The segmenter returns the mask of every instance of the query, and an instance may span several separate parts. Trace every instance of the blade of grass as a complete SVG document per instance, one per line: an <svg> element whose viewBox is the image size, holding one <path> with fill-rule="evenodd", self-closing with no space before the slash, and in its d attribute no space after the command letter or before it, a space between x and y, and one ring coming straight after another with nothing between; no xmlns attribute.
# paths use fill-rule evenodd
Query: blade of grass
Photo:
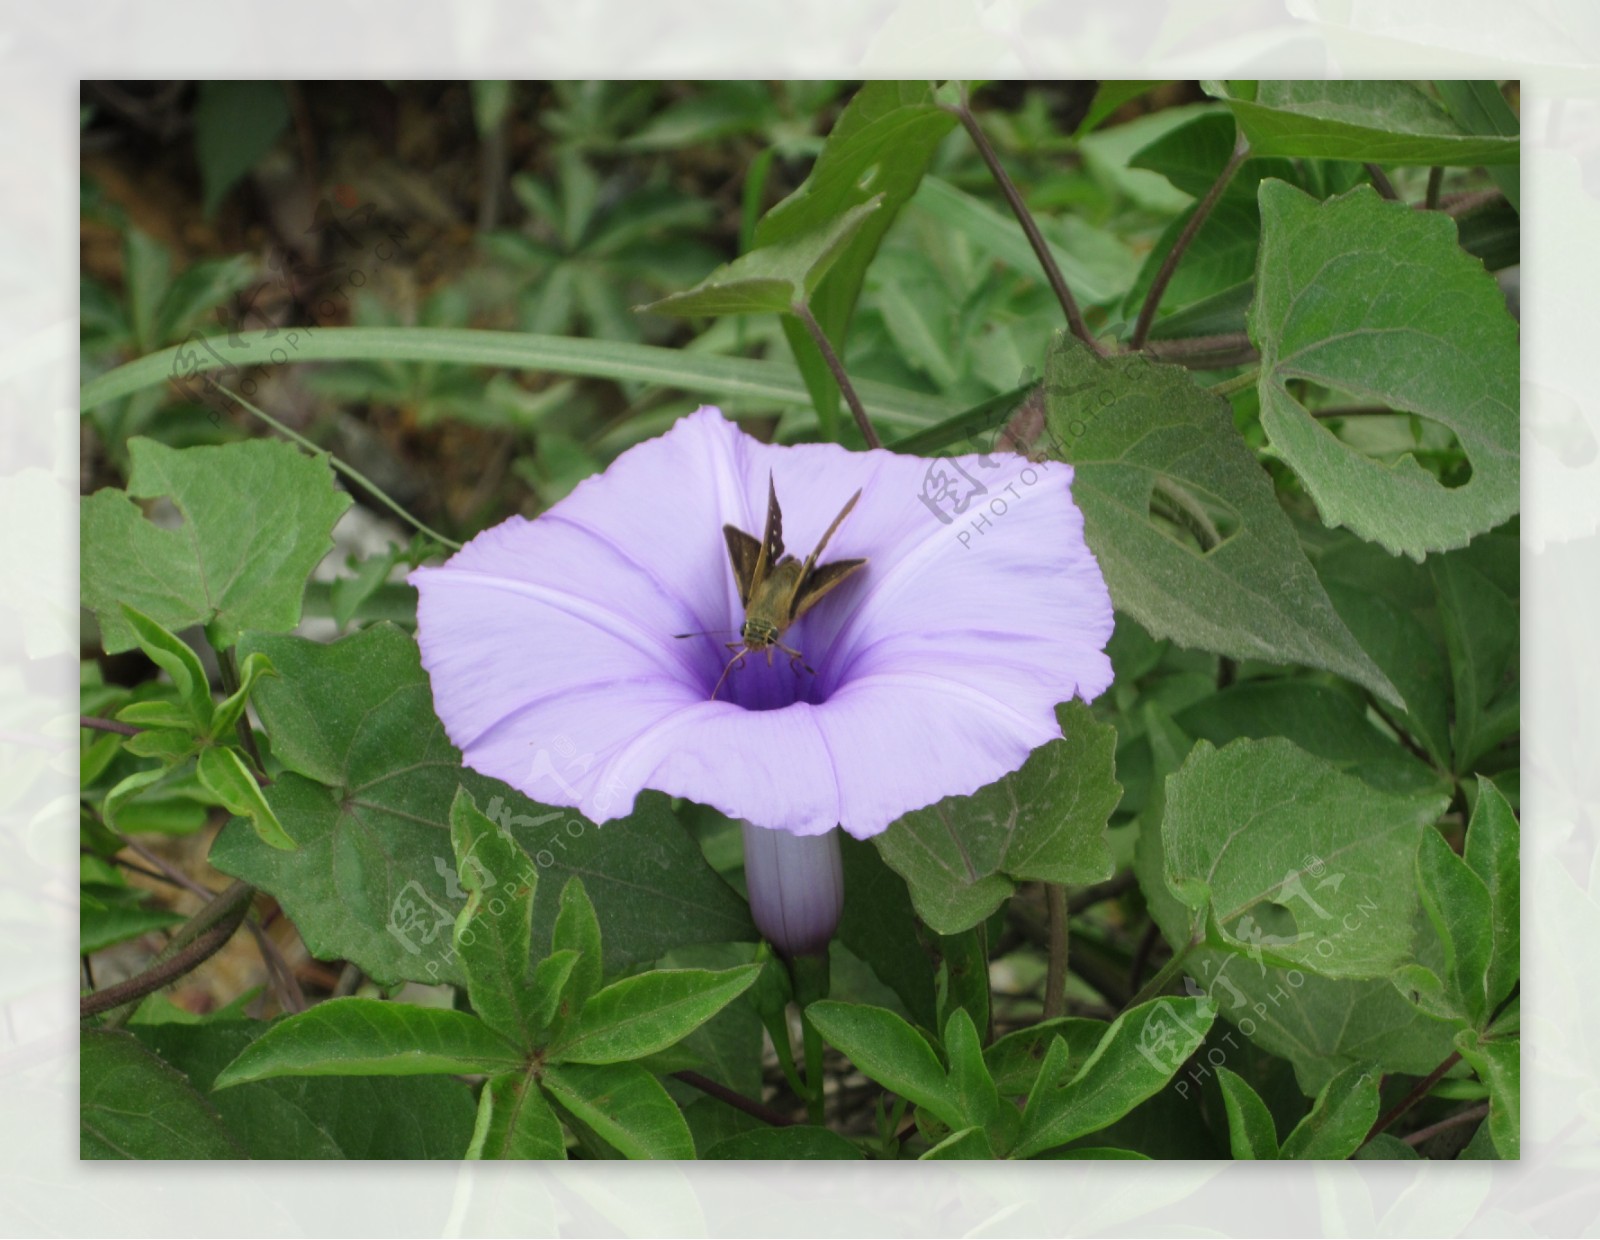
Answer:
<svg viewBox="0 0 1600 1240"><path fill-rule="evenodd" d="M439 362L549 372L645 383L716 397L744 397L809 408L810 396L792 362L706 356L675 349L622 342L464 329L342 327L305 330L293 347L290 362L367 361ZM908 391L886 384L862 381L855 386L871 416L913 430L958 414L961 404L946 398ZM87 409L166 382L172 375L180 345L132 361L82 385L79 407ZM218 370L225 364L245 369L265 364L272 350L283 353L289 331L240 333L237 347L221 336L206 342L224 361L203 355L199 370Z"/></svg>

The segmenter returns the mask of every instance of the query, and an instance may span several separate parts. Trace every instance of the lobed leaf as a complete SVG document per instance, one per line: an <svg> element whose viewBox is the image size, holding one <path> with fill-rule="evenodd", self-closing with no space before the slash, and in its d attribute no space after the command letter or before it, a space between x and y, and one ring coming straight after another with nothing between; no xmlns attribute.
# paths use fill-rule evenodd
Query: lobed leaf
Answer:
<svg viewBox="0 0 1600 1240"><path fill-rule="evenodd" d="M1368 186L1320 203L1281 181L1261 183L1262 237L1249 331L1262 356L1258 386L1262 422L1275 452L1300 476L1327 526L1342 525L1392 551L1419 560L1428 552L1459 547L1515 514L1519 501L1518 329L1493 278L1459 248L1453 220L1382 199ZM1320 422L1297 400L1290 383L1318 383L1369 402L1428 418L1453 432L1471 463L1471 478L1448 488L1406 453L1392 466L1367 457Z"/></svg>
<svg viewBox="0 0 1600 1240"><path fill-rule="evenodd" d="M1074 466L1073 496L1084 512L1086 540L1093 547L1117 609L1137 620L1151 635L1236 658L1296 663L1328 670L1357 682L1398 707L1400 696L1346 628L1320 584L1254 455L1234 427L1226 403L1197 386L1187 372L1133 355L1103 359L1063 335L1048 356L1045 384L1048 424L1057 452Z"/></svg>
<svg viewBox="0 0 1600 1240"><path fill-rule="evenodd" d="M134 438L128 444L132 465L127 492L105 488L81 500L81 599L97 615L106 652L117 653L136 645L135 630L119 609L126 603L169 631L204 623L218 646L233 646L245 629L283 631L298 624L306 579L331 547L331 528L352 500L335 488L326 456L312 457L285 443L265 440L175 450L149 439ZM143 516L133 500L168 497L184 521L180 529L162 529Z"/></svg>
<svg viewBox="0 0 1600 1240"><path fill-rule="evenodd" d="M252 635L245 646L269 655L280 676L260 683L255 704L285 771L267 791L268 801L301 847L294 854L271 851L234 826L226 827L212 847L212 864L275 895L316 956L353 961L377 981L463 982L465 973L448 932L468 897L455 868L447 817L458 787L465 787L492 819L507 826L543 878L536 891L533 935L543 942L556 918L563 881L578 874L606 927L607 964L613 968L650 961L680 943L755 938L746 905L709 866L661 797L643 796L631 817L598 828L570 811L536 805L504 785L463 769L432 709L430 688L413 639L389 624L379 624L327 645L295 638Z"/></svg>

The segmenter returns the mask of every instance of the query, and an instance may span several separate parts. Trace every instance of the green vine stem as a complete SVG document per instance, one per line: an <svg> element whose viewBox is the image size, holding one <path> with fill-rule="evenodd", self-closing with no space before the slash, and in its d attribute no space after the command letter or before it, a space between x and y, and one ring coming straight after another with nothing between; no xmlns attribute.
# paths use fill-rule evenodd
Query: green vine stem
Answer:
<svg viewBox="0 0 1600 1240"><path fill-rule="evenodd" d="M1179 977L1190 953L1196 944L1192 940L1172 957L1167 963L1129 1002L1124 1010L1130 1009L1150 1000L1165 992Z"/></svg>
<svg viewBox="0 0 1600 1240"><path fill-rule="evenodd" d="M859 398L826 334L805 302L796 302L790 308L811 336L835 380L869 448L882 448L882 442L871 423Z"/></svg>
<svg viewBox="0 0 1600 1240"><path fill-rule="evenodd" d="M1065 1015L1065 986L1069 962L1068 907L1065 886L1057 883L1045 883L1048 917L1049 950L1043 1013L1044 1019L1051 1019Z"/></svg>
<svg viewBox="0 0 1600 1240"><path fill-rule="evenodd" d="M1249 156L1248 142L1241 131L1238 136L1230 159L1193 212L1160 266L1142 305L1129 345L1131 351L1140 351L1144 346L1160 303L1182 257L1242 164Z"/></svg>
<svg viewBox="0 0 1600 1240"><path fill-rule="evenodd" d="M960 104L941 105L958 119L970 137L1021 227L1065 315L1070 332L1098 355L1105 356L1106 352L1090 331L1064 277L1032 215L970 108L963 88Z"/></svg>
<svg viewBox="0 0 1600 1240"><path fill-rule="evenodd" d="M145 970L134 977L80 997L80 1020L122 1009L107 1022L112 1027L120 1026L131 1013L131 1004L163 988L195 968L222 948L245 920L256 889L236 880L192 916Z"/></svg>
<svg viewBox="0 0 1600 1240"><path fill-rule="evenodd" d="M409 525L433 540L453 550L459 551L462 545L430 528L412 516L372 481L336 456L328 453L329 461L333 468L360 486ZM243 397L206 376L221 393L239 404L254 416L281 434L313 453L322 453L324 450L254 405Z"/></svg>

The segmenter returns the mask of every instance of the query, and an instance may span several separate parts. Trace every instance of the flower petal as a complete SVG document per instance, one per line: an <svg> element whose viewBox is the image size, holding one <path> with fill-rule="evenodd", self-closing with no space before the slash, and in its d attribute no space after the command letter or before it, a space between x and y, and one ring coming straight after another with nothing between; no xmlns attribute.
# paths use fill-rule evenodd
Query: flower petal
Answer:
<svg viewBox="0 0 1600 1240"><path fill-rule="evenodd" d="M1091 699L1110 683L1111 604L1070 496L1071 467L1008 455L939 461L828 445L772 446L750 439L711 409L701 409L659 439L634 447L535 522L514 519L481 535L442 568L418 570L419 638L441 718L470 765L552 804L576 805L598 822L630 812L636 792L651 787L708 804L731 816L799 835L818 835L837 824L863 839L912 809L981 787L1020 765L1032 749L1059 735L1054 706L1075 695ZM858 489L861 498L834 532L818 562L864 557L868 562L780 635L786 653L738 649L743 612L720 528L727 523L760 538L765 526L770 475L780 501L787 554L804 560Z"/></svg>

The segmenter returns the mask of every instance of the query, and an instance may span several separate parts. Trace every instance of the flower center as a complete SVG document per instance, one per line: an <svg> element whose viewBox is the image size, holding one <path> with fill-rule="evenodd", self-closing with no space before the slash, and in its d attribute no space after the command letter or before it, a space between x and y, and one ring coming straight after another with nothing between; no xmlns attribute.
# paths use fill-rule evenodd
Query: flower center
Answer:
<svg viewBox="0 0 1600 1240"><path fill-rule="evenodd" d="M830 669L840 666L838 659L828 658L829 647L816 630L833 626L812 625L808 615L779 634L768 633L769 626L758 625L732 629L732 636L720 634L692 639L698 646L691 683L708 698L728 702L752 711L776 710L801 702L820 705L837 686L837 678Z"/></svg>

